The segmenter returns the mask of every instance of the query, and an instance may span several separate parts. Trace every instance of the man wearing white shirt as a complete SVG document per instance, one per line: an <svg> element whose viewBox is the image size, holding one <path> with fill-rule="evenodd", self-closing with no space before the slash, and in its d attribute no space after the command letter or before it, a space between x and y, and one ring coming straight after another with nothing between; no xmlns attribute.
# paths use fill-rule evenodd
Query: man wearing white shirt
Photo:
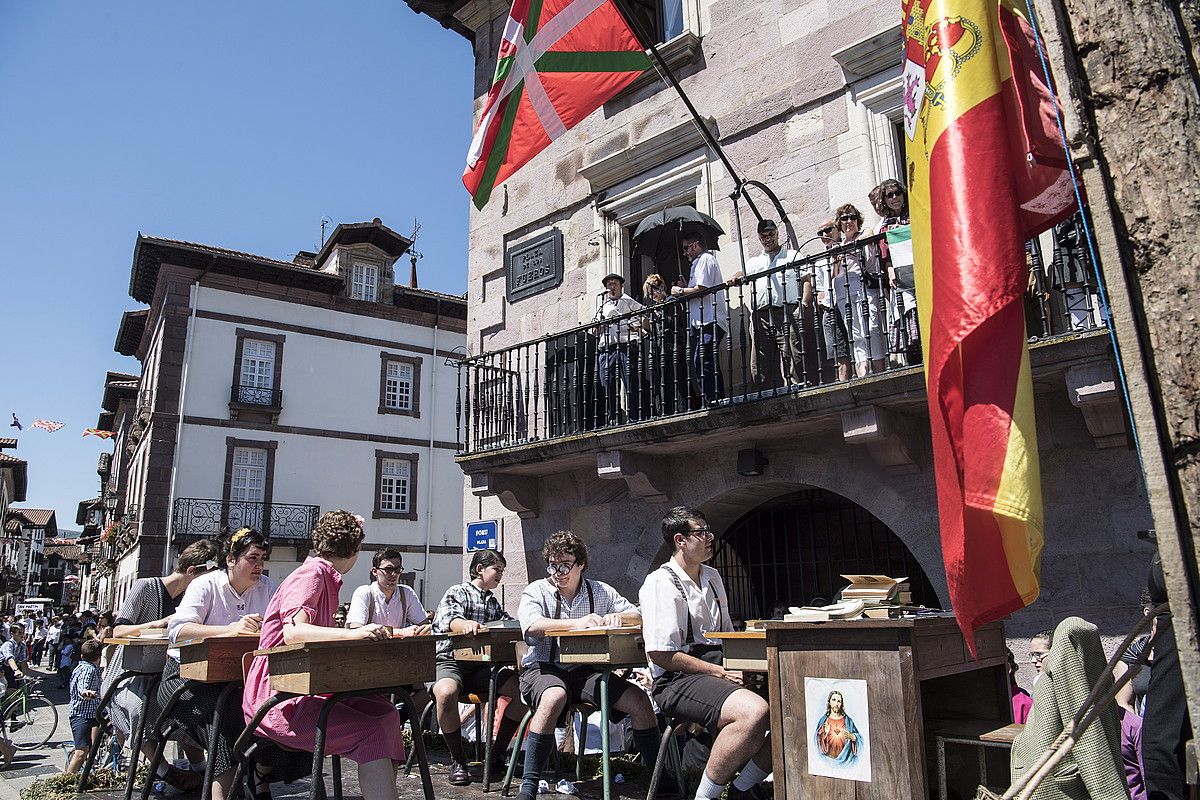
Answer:
<svg viewBox="0 0 1200 800"><path fill-rule="evenodd" d="M696 796L697 800L716 800L730 780L729 800L751 800L761 797L757 786L771 771L771 746L768 734L769 706L760 696L742 687L741 673L724 670L719 643L706 637L709 632L732 630L725 587L717 570L704 564L713 554L714 535L700 510L683 506L671 509L662 521L663 538L674 550L671 558L647 577L640 590L644 644L654 681L651 695L665 716L701 725L715 736Z"/></svg>
<svg viewBox="0 0 1200 800"><path fill-rule="evenodd" d="M809 272L801 273L798 267L783 267L800 259L799 254L781 245L777 224L772 219L762 219L758 225L758 235L764 253L751 259L746 265L745 278L753 278L748 301L752 307L752 346L750 368L755 381L763 389L780 385L781 378L791 386L805 385L804 367L806 360L801 341L803 320L801 308L810 308L812 299L812 281ZM742 278L740 272L733 277Z"/></svg>
<svg viewBox="0 0 1200 800"><path fill-rule="evenodd" d="M719 290L704 294L709 289L722 286L724 282L717 259L704 245L702 237L697 234L685 234L682 238L684 255L691 260L690 279L687 287L674 287L671 294L676 297L688 297L690 353L693 385L705 404L716 402L724 397L724 380L720 369L718 353L722 342L727 334L728 314L724 292Z"/></svg>
<svg viewBox="0 0 1200 800"><path fill-rule="evenodd" d="M403 569L401 552L394 548L384 548L373 556L371 573L374 582L355 588L346 618L347 628L356 628L369 624L381 624L397 629L412 627L414 635L428 633L429 627L426 623L429 615L414 591L408 586L399 582Z"/></svg>
<svg viewBox="0 0 1200 800"><path fill-rule="evenodd" d="M601 404L598 414L600 424L619 424L622 410L622 394L620 386L624 387L625 412L629 421L637 421L649 400L648 393L642 374L641 341L644 320L638 316L597 326L597 370L601 391L598 399ZM606 276L603 282L606 292L593 319L597 324L643 310L644 306L624 293L624 276L614 273Z"/></svg>

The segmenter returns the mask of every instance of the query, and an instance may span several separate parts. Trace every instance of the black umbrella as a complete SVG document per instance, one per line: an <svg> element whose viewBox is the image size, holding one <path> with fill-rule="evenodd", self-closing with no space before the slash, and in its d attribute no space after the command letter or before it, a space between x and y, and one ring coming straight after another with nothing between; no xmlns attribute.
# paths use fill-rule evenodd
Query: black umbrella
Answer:
<svg viewBox="0 0 1200 800"><path fill-rule="evenodd" d="M653 257L660 253L664 244L668 244L671 251L677 254L680 249L680 241L684 234L697 234L701 236L708 250L719 250L718 237L726 233L713 218L688 206L668 208L650 215L641 221L633 234L634 255L647 255Z"/></svg>

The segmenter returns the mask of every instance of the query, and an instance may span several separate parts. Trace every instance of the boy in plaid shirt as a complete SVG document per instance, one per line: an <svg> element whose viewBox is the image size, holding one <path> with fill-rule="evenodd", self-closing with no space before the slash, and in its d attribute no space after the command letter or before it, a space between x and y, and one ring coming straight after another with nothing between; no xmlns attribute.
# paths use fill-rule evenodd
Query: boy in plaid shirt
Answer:
<svg viewBox="0 0 1200 800"><path fill-rule="evenodd" d="M80 769L92 744L93 732L97 726L98 696L101 684L101 672L99 667L103 646L101 642L95 639L84 642L80 647L80 663L71 675L69 693L70 697L69 716L74 742L74 750L66 771L73 774Z"/></svg>
<svg viewBox="0 0 1200 800"><path fill-rule="evenodd" d="M436 609L432 626L434 635L474 634L484 631L486 623L512 619L502 608L492 592L500 584L506 564L504 557L494 549L475 552L469 568L470 581L449 588ZM458 701L459 695L465 691L486 698L489 686L490 664L457 661L453 657L452 644L448 638L438 641L436 681L433 687L439 725L452 758L448 781L452 785L470 784L461 734ZM497 778L504 773L504 754L527 708L520 699L515 671L505 668L497 678L498 694L509 700L495 736L492 764L486 766Z"/></svg>

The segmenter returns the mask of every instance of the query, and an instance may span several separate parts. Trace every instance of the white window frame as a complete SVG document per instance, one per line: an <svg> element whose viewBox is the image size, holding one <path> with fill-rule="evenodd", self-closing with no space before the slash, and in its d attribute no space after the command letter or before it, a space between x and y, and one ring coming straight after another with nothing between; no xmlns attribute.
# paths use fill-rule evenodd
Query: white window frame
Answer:
<svg viewBox="0 0 1200 800"><path fill-rule="evenodd" d="M244 338L242 345L242 356L239 368L239 385L247 387L265 389L274 389L274 374L277 349L275 342L260 339Z"/></svg>
<svg viewBox="0 0 1200 800"><path fill-rule="evenodd" d="M403 362L395 360L388 360L385 367L384 405L388 408L396 410L413 411L413 395L415 368L411 362Z"/></svg>
<svg viewBox="0 0 1200 800"><path fill-rule="evenodd" d="M383 459L381 463L381 473L379 489L379 502L380 510L387 513L408 514L411 508L411 492L412 462L406 459Z"/></svg>
<svg viewBox="0 0 1200 800"><path fill-rule="evenodd" d="M360 261L353 261L351 268L351 278L350 295L351 299L374 302L378 300L378 283L381 270L378 265Z"/></svg>
<svg viewBox="0 0 1200 800"><path fill-rule="evenodd" d="M230 480L230 502L249 503L265 503L268 460L268 450L264 448L257 448L236 446L233 453L233 464ZM256 475L258 479L257 485L254 480Z"/></svg>

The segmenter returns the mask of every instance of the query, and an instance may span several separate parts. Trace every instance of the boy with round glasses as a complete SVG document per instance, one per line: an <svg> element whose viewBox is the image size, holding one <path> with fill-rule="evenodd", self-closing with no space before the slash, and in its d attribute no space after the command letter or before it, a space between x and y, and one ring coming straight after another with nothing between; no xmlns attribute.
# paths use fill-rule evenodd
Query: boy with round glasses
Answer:
<svg viewBox="0 0 1200 800"><path fill-rule="evenodd" d="M569 531L558 531L545 542L543 550L547 577L530 584L521 595L518 616L529 650L522 662L520 685L522 696L534 713L529 726L523 780L517 800L535 800L539 777L549 755L556 745L554 732L570 704L585 702L598 706L601 670L582 665L560 663L557 640L548 634L567 630L639 624L642 619L635 606L606 583L583 577L588 563L587 548L581 538ZM653 766L661 737L648 696L629 681L614 676L609 683L610 719L617 722L629 715L632 723L634 744L646 764Z"/></svg>
<svg viewBox="0 0 1200 800"><path fill-rule="evenodd" d="M714 534L701 511L684 505L671 509L662 520L663 539L673 550L671 559L648 575L640 591L645 647L653 678L652 697L667 717L701 725L715 736L695 797L699 800L716 800L732 780L727 797L731 800L752 800L761 796L757 785L771 772L771 746L768 734L769 706L763 698L742 686L742 674L724 669L720 643L707 637L708 633L733 630L725 587L718 571L704 563L713 556Z"/></svg>

